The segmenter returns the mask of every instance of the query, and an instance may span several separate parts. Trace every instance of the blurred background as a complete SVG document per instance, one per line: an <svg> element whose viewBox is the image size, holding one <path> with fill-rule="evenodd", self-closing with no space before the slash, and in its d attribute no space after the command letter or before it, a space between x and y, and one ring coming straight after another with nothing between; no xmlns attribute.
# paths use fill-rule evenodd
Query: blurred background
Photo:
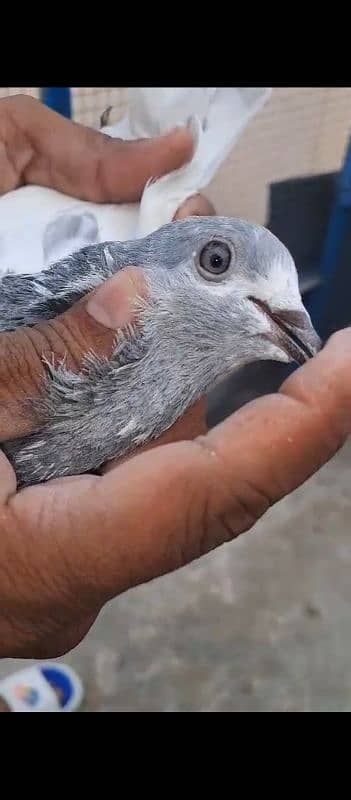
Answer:
<svg viewBox="0 0 351 800"><path fill-rule="evenodd" d="M301 488L272 509L250 534L174 574L133 590L108 605L82 645L64 659L80 673L86 687L85 711L351 711L351 448L348 444L341 453ZM274 88L270 99L248 126L206 193L220 214L239 216L267 225L289 247L296 261L304 300L322 338L351 322L351 92L351 88L300 88ZM213 393L208 404L211 425L251 398L277 388L288 372L283 365L260 364L232 379ZM110 125L117 121L125 111L128 96L125 88L71 88L70 109L72 119L99 129L101 114L111 105ZM0 88L0 95L27 93L40 98L40 89ZM2 662L0 676L9 673L18 662Z"/></svg>

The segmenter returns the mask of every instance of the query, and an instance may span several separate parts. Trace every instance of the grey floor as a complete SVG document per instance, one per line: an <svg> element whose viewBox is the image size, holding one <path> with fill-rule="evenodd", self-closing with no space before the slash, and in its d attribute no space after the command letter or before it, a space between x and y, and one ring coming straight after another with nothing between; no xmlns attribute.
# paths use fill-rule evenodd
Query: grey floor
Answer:
<svg viewBox="0 0 351 800"><path fill-rule="evenodd" d="M351 711L351 442L338 456L291 496L272 509L253 531L179 572L127 593L107 606L83 644L64 659L76 668L84 680L86 691L84 711ZM24 662L3 661L0 667L0 675L5 675Z"/></svg>

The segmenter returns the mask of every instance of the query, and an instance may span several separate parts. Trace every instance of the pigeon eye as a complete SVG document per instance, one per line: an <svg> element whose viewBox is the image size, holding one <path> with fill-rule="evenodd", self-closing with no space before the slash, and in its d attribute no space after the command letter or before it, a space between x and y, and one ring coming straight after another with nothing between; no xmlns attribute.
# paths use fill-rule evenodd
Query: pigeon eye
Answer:
<svg viewBox="0 0 351 800"><path fill-rule="evenodd" d="M205 245L200 253L199 260L199 270L205 277L209 278L222 275L224 273L228 270L231 260L231 251L228 245L224 242L212 240Z"/></svg>

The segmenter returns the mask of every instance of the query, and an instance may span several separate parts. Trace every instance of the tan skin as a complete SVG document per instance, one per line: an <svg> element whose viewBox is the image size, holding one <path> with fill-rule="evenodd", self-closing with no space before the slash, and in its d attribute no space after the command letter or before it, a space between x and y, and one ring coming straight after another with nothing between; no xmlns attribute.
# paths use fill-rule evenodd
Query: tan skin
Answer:
<svg viewBox="0 0 351 800"><path fill-rule="evenodd" d="M73 648L85 636L105 603L127 589L176 569L251 528L267 508L300 485L339 449L351 429L351 330L337 333L317 357L292 375L277 394L254 401L208 433L204 421L204 401L199 404L148 452L143 452L123 463L111 465L102 477L87 475L57 480L16 492L16 476L4 455L0 454L0 657L55 657ZM180 131L163 140L136 143L110 142L106 137L62 119L32 100L18 98L0 101L0 191L6 191L27 182L50 186L93 201L126 201L138 198L149 175L172 169L190 157L192 146L188 131ZM41 391L42 353L53 351L58 358L66 352L70 365L76 370L87 347L109 355L116 329L134 315L133 296L145 290L141 271L135 266L110 280L92 295L52 322L0 335L0 440L28 433L34 422L21 416L18 398ZM214 213L205 198L193 198L177 214ZM109 327L100 324L103 316Z"/></svg>

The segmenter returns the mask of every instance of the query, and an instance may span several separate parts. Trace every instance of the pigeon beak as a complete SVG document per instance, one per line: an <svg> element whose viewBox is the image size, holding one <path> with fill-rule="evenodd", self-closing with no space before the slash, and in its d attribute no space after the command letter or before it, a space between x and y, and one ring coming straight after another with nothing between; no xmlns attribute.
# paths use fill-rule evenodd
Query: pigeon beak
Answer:
<svg viewBox="0 0 351 800"><path fill-rule="evenodd" d="M301 365L318 353L322 346L322 342L314 329L307 311L303 309L284 310L271 308L268 304L254 297L248 298L271 320L271 330L266 336L288 354L290 359Z"/></svg>

